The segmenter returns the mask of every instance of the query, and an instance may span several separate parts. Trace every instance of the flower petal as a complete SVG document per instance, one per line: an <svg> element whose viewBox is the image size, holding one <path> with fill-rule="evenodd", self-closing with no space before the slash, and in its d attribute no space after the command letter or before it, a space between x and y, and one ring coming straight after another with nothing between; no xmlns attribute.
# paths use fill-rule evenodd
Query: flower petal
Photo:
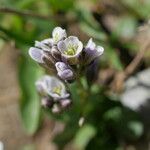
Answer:
<svg viewBox="0 0 150 150"><path fill-rule="evenodd" d="M59 50L62 54L62 60L66 60L64 61L67 62L72 65L77 64L79 62L78 58L79 60L79 56L83 49L83 45L81 41L80 42L78 38L74 36L71 36L69 37L63 41L60 41L58 44L58 48Z"/></svg>
<svg viewBox="0 0 150 150"><path fill-rule="evenodd" d="M89 60L90 62L95 59L102 55L104 51L104 48L100 46L97 46L95 50L90 50L90 54L92 55L89 55Z"/></svg>
<svg viewBox="0 0 150 150"><path fill-rule="evenodd" d="M67 65L63 62L58 62L54 65L56 66L56 70L59 71L63 71L67 69L68 69L68 65Z"/></svg>
<svg viewBox="0 0 150 150"><path fill-rule="evenodd" d="M75 36L69 36L68 38L63 41L65 42L67 46L71 44L72 45L73 44L78 45L79 39Z"/></svg>
<svg viewBox="0 0 150 150"><path fill-rule="evenodd" d="M61 101L60 99L60 104L63 109L71 105L71 100L69 99L62 99Z"/></svg>
<svg viewBox="0 0 150 150"><path fill-rule="evenodd" d="M73 80L74 79L74 75L72 70L68 69L67 69L63 71L59 71L58 74L59 77L64 80Z"/></svg>
<svg viewBox="0 0 150 150"><path fill-rule="evenodd" d="M92 50L94 50L96 46L97 45L93 42L92 38L90 38L86 46L86 50L88 48Z"/></svg>
<svg viewBox="0 0 150 150"><path fill-rule="evenodd" d="M62 27L55 27L52 33L52 36L55 43L56 43L64 38L66 38L67 37L66 30L61 28Z"/></svg>
<svg viewBox="0 0 150 150"><path fill-rule="evenodd" d="M66 49L67 51L67 49L66 45L64 41L60 41L59 43L58 41L57 47L58 45L58 50L63 53Z"/></svg>
<svg viewBox="0 0 150 150"><path fill-rule="evenodd" d="M96 49L97 49L97 53L99 56L103 54L104 50L105 49L101 46L97 46Z"/></svg>
<svg viewBox="0 0 150 150"><path fill-rule="evenodd" d="M53 39L49 38L50 39L46 39L39 42L40 41L35 41L35 47L39 48L45 51L50 51L52 47L54 44Z"/></svg>
<svg viewBox="0 0 150 150"><path fill-rule="evenodd" d="M56 69L58 73L57 73L60 78L64 80L73 80L74 78L74 74L70 67L66 64L63 62L57 62L55 65Z"/></svg>
<svg viewBox="0 0 150 150"><path fill-rule="evenodd" d="M46 76L48 75L44 76L36 82L36 86L39 86L37 87L41 86L42 91L45 91L43 92L48 94L47 95L51 96L53 99L57 101L57 100L62 99L69 97L69 95L71 94L67 93L64 83L62 82L57 78L53 76Z"/></svg>
<svg viewBox="0 0 150 150"><path fill-rule="evenodd" d="M40 48L42 50L46 51L50 51L50 47L41 42L37 41L35 41L35 47Z"/></svg>
<svg viewBox="0 0 150 150"><path fill-rule="evenodd" d="M34 47L31 47L29 50L29 54L33 60L37 61L39 63L44 63L42 57L43 57L43 53L42 50L39 49Z"/></svg>
<svg viewBox="0 0 150 150"><path fill-rule="evenodd" d="M47 38L49 39L45 39L41 41L43 43L49 46L53 46L54 42L52 38Z"/></svg>
<svg viewBox="0 0 150 150"><path fill-rule="evenodd" d="M93 39L90 39L87 44L84 50L85 52L85 63L88 64L93 61L93 60L97 58L101 55L103 54L104 48L100 46L96 46L96 44L91 40Z"/></svg>
<svg viewBox="0 0 150 150"><path fill-rule="evenodd" d="M35 85L37 90L40 94L45 95L46 94L45 87L45 83L41 80L37 80L39 81L36 81Z"/></svg>

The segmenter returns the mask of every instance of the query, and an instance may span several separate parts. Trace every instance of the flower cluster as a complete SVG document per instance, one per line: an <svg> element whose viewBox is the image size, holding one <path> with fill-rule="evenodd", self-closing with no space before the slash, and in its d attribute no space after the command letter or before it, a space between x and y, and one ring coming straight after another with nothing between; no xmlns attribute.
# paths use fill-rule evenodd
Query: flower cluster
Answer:
<svg viewBox="0 0 150 150"><path fill-rule="evenodd" d="M70 95L66 90L64 83L57 78L53 76L48 76L46 75L44 76L36 82L36 86L39 93L41 94L42 98L42 105L46 108L51 108L53 113L58 112L59 112L70 105L71 104Z"/></svg>
<svg viewBox="0 0 150 150"><path fill-rule="evenodd" d="M70 102L70 100L68 100L69 95L66 92L64 84L63 85L62 81L69 82L73 81L77 78L78 78L80 72L77 70L81 70L90 64L103 53L104 49L100 46L98 46L94 43L92 39L90 39L85 47L84 47L82 42L75 36L71 36L67 37L67 35L66 30L65 30L60 27L55 27L52 33L52 37L41 41L36 41L35 43L35 47L31 47L29 50L29 54L33 60L34 60L46 68L50 70L59 78L63 81L56 78L57 77L52 77L46 76L41 79L37 82L37 87L39 92L44 91L42 92L47 94L45 95L42 104L49 106L55 106L56 109L56 107L55 103L59 103L57 102L60 101L61 105L65 105L67 106ZM49 95L48 97L46 96Z"/></svg>

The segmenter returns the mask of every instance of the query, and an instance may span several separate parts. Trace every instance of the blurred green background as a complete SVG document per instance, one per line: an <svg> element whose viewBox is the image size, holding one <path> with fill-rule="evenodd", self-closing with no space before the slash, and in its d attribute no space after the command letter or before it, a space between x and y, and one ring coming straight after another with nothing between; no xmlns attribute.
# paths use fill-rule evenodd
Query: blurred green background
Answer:
<svg viewBox="0 0 150 150"><path fill-rule="evenodd" d="M144 122L139 112L131 109L122 105L120 95L124 86L125 81L120 79L117 75L125 71L132 61L137 57L138 62L135 69L128 74L126 79L131 75L136 76L137 73L149 68L150 64L150 53L149 49L150 39L150 27L149 23L150 11L150 0L41 0L0 0L0 92L0 140L4 145L4 149L9 150L53 150L57 149L80 150L149 150L149 124L150 117ZM36 91L34 83L45 71L31 59L28 54L28 49L33 46L35 40L41 40L45 38L49 38L54 27L59 26L66 29L69 35L73 35L78 36L80 40L86 44L91 36L96 42L105 48L105 52L100 61L100 69L98 74L98 78L95 83L91 88L92 94L88 99L85 108L80 107L80 100L78 94L83 91L77 88L76 84L71 85L72 96L74 104L71 109L59 115L53 115L47 110L42 109L40 105L40 99ZM86 119L83 127L79 127L78 123L80 116L81 108L85 112ZM145 115L148 116L147 112Z"/></svg>

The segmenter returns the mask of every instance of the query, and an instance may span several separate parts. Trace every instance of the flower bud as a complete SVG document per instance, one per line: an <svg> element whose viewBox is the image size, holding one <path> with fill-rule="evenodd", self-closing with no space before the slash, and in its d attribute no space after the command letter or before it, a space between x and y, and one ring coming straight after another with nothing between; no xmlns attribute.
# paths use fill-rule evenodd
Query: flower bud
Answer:
<svg viewBox="0 0 150 150"><path fill-rule="evenodd" d="M54 104L52 108L52 113L60 113L61 111L61 109L59 105L58 104Z"/></svg>
<svg viewBox="0 0 150 150"><path fill-rule="evenodd" d="M52 33L52 37L55 44L57 44L61 39L62 41L62 39L67 37L66 30L65 30L60 27L55 27Z"/></svg>
<svg viewBox="0 0 150 150"><path fill-rule="evenodd" d="M62 99L61 101L60 99L60 104L63 109L66 108L72 104L70 103L72 103L70 99Z"/></svg>
<svg viewBox="0 0 150 150"><path fill-rule="evenodd" d="M84 50L85 52L85 62L86 64L90 64L93 60L97 58L101 55L103 54L104 48L100 46L98 46L94 43L92 39L90 39L87 44Z"/></svg>
<svg viewBox="0 0 150 150"><path fill-rule="evenodd" d="M98 58L95 59L95 60L91 62L92 63L88 65L86 69L86 75L87 81L89 85L90 86L92 82L96 81L98 76L98 70L99 72L98 67Z"/></svg>
<svg viewBox="0 0 150 150"><path fill-rule="evenodd" d="M65 80L73 80L75 78L74 75L74 74L70 66L69 66L63 62L57 62L55 65L57 72L58 76L62 79Z"/></svg>
<svg viewBox="0 0 150 150"><path fill-rule="evenodd" d="M29 50L29 54L32 59L39 63L44 63L42 57L43 59L44 54L43 56L43 51L41 49L33 47L32 46Z"/></svg>
<svg viewBox="0 0 150 150"><path fill-rule="evenodd" d="M52 107L54 103L52 99L48 97L43 97L41 101L41 105L45 108L52 108Z"/></svg>
<svg viewBox="0 0 150 150"><path fill-rule="evenodd" d="M51 54L53 57L54 58L58 61L62 60L61 59L61 54L55 45L53 48L52 46L51 53Z"/></svg>

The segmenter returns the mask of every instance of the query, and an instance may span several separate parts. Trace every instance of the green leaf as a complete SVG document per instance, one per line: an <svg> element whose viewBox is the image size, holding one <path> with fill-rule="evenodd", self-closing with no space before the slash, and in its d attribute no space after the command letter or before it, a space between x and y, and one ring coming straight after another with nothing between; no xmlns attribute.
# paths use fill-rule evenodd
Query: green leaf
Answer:
<svg viewBox="0 0 150 150"><path fill-rule="evenodd" d="M0 51L1 51L5 43L3 39L0 39Z"/></svg>
<svg viewBox="0 0 150 150"><path fill-rule="evenodd" d="M80 25L81 30L87 34L87 35L92 37L96 39L101 41L105 41L107 38L107 36L100 30L92 28L91 26L84 22L81 22Z"/></svg>
<svg viewBox="0 0 150 150"><path fill-rule="evenodd" d="M124 17L123 17L119 20L117 25L115 29L114 30L113 35L119 37L120 37L124 39L129 39L131 38L135 35L137 27L137 22L135 18L127 16L126 16Z"/></svg>
<svg viewBox="0 0 150 150"><path fill-rule="evenodd" d="M1 32L5 34L10 38L14 39L15 40L19 43L21 43L25 45L31 45L32 42L27 39L23 37L23 35L18 34L11 30L5 29L4 27L0 26L0 32Z"/></svg>
<svg viewBox="0 0 150 150"><path fill-rule="evenodd" d="M81 30L87 34L88 36L92 36L94 38L98 40L105 41L107 38L106 34L103 31L100 25L95 19L93 16L92 12L88 10L85 6L84 8L80 3L77 6L77 10L76 15L77 13L80 22L79 23Z"/></svg>
<svg viewBox="0 0 150 150"><path fill-rule="evenodd" d="M120 107L113 107L113 108L108 110L104 115L104 118L107 119L111 119L115 121L117 121L121 119L122 115L122 111Z"/></svg>
<svg viewBox="0 0 150 150"><path fill-rule="evenodd" d="M73 7L74 1L70 0L61 0L61 3L60 0L47 0L47 3L48 1L52 8L53 9L57 11L64 10L62 11L67 11L71 9L72 8L73 10Z"/></svg>
<svg viewBox="0 0 150 150"><path fill-rule="evenodd" d="M120 3L123 4L123 5L127 10L130 14L132 14L136 17L140 19L148 19L150 15L150 1L148 0L139 1L137 0L121 0Z"/></svg>
<svg viewBox="0 0 150 150"><path fill-rule="evenodd" d="M35 146L31 144L28 144L24 146L20 149L23 150L35 150Z"/></svg>
<svg viewBox="0 0 150 150"><path fill-rule="evenodd" d="M131 121L128 123L128 127L136 137L140 137L143 133L144 128L143 130L143 124L141 122L135 121Z"/></svg>
<svg viewBox="0 0 150 150"><path fill-rule="evenodd" d="M38 65L37 66L34 62L27 57L29 56L22 56L21 60L20 58L19 71L19 80L22 93L20 106L21 112L22 121L24 126L26 130L29 134L34 134L37 130L39 126L40 120L40 104L39 97L36 90L35 86L35 82L38 77L42 74L42 72Z"/></svg>
<svg viewBox="0 0 150 150"><path fill-rule="evenodd" d="M104 45L106 46L104 46L105 48L104 56L106 56L107 63L108 61L110 65L113 65L111 66L117 70L121 70L119 71L123 70L123 66L122 62L121 62L119 57L117 53L117 49L113 49L112 47Z"/></svg>
<svg viewBox="0 0 150 150"><path fill-rule="evenodd" d="M74 143L77 148L81 150L85 149L85 148L91 139L95 136L96 132L95 128L93 126L89 125L84 125L83 127L79 129L74 139Z"/></svg>
<svg viewBox="0 0 150 150"><path fill-rule="evenodd" d="M84 5L82 4L81 6L80 2L78 5L78 2L76 8L77 6L77 12L75 13L77 13L79 18L81 22L85 22L86 23L90 26L95 29L100 29L100 25L99 24L95 19L93 16L92 12L87 8L82 6Z"/></svg>

